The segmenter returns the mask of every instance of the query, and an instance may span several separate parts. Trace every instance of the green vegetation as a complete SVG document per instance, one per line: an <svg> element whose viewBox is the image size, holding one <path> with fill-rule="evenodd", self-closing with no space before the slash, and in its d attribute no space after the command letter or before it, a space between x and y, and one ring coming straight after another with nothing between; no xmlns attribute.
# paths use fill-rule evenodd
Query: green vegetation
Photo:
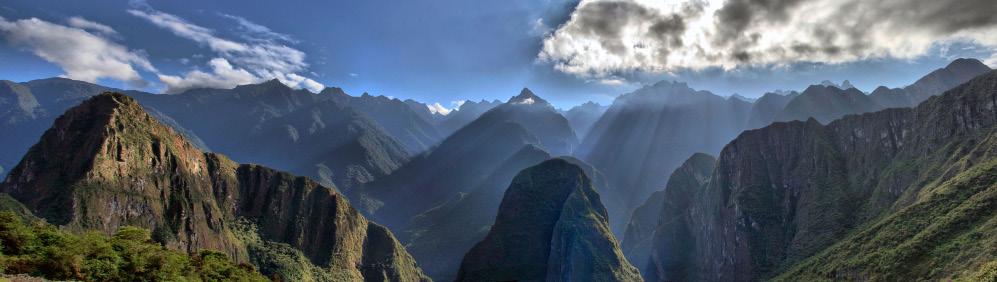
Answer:
<svg viewBox="0 0 997 282"><path fill-rule="evenodd" d="M847 278L874 281L888 281L920 279L935 280L967 279L971 281L994 281L997 277L997 239L992 235L997 233L997 160L989 160L975 166L936 186L925 188L924 196L911 205L855 233L817 255L806 260L775 280L810 281Z"/></svg>
<svg viewBox="0 0 997 282"><path fill-rule="evenodd" d="M292 281L345 281L354 280L359 278L349 276L349 273L340 273L336 275L330 271L314 265L302 252L287 244L260 239L256 224L246 219L240 219L235 222L233 230L237 238L245 243L248 249L251 262L259 267L261 272L270 274L275 280Z"/></svg>
<svg viewBox="0 0 997 282"><path fill-rule="evenodd" d="M191 255L167 249L151 240L151 233L147 230L135 227L123 227L112 236L96 233L72 234L40 221L29 221L11 211L2 211L0 218L0 272L7 274L23 274L57 280L108 281L267 281L248 264L236 264L223 253L206 250Z"/></svg>

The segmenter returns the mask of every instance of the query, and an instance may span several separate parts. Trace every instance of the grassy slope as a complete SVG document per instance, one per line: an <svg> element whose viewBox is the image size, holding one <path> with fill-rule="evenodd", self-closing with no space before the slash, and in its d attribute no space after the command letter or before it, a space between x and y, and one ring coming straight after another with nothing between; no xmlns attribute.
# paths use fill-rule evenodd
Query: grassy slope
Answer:
<svg viewBox="0 0 997 282"><path fill-rule="evenodd" d="M908 280L915 279L942 280L971 277L972 281L987 278L994 279L994 263L997 259L997 227L997 159L993 159L997 145L997 132L992 132L978 144L966 144L974 142L958 141L948 145L948 150L942 150L944 156L927 156L924 160L936 161L935 165L925 165L925 175L956 174L944 182L934 181L911 193L909 203L901 201L894 207L896 211L861 227L843 240L812 257L803 261L774 279L781 281L808 281L838 279L856 279L876 281Z"/></svg>

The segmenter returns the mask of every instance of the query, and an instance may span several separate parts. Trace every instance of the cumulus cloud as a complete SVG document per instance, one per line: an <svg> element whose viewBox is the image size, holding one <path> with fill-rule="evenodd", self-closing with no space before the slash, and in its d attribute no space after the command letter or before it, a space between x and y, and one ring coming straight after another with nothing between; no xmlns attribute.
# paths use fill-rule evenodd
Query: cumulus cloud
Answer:
<svg viewBox="0 0 997 282"><path fill-rule="evenodd" d="M241 84L247 84L255 82L258 78L254 75L243 69L235 69L225 58L216 58L209 61L208 64L211 68L211 72L206 72L198 70L194 70L187 73L182 76L165 75L161 74L157 77L168 87L166 93L175 93L183 90L200 87L211 88L231 88Z"/></svg>
<svg viewBox="0 0 997 282"><path fill-rule="evenodd" d="M144 19L157 26L165 29L180 37L188 39L205 46L220 57L209 62L212 73L196 70L189 72L183 76L160 76L169 93L178 92L195 87L216 87L222 84L221 79L233 79L228 85L246 84L241 79L246 77L242 74L251 74L251 83L275 78L291 87L308 89L316 92L324 88L322 84L312 79L296 74L306 70L308 66L305 62L305 53L297 49L282 44L280 40L291 41L289 36L276 33L265 27L251 22L243 18L229 15L222 15L228 18L236 19L242 27L248 31L245 35L248 39L244 42L223 38L215 34L214 30L191 23L180 17L146 7L142 10L132 9L127 12Z"/></svg>
<svg viewBox="0 0 997 282"><path fill-rule="evenodd" d="M603 78L631 72L667 72L690 69L694 70L717 67L729 70L744 66L780 66L799 62L842 63L874 58L912 59L925 54L935 45L956 42L967 42L997 51L997 6L990 0L935 1L905 0L866 1L862 0L692 0L688 1L626 0L582 0L568 21L544 39L542 49L538 56L539 61L553 63L556 69L585 78Z"/></svg>
<svg viewBox="0 0 997 282"><path fill-rule="evenodd" d="M106 38L83 29L85 28L100 33L116 33L110 27L80 18L70 19L70 26L61 25L34 18L9 21L0 16L0 35L13 45L24 47L43 59L57 65L65 71L64 77L95 83L99 78L109 78L128 82L134 85L142 85L146 84L135 68L153 72L157 71L141 52L129 49Z"/></svg>

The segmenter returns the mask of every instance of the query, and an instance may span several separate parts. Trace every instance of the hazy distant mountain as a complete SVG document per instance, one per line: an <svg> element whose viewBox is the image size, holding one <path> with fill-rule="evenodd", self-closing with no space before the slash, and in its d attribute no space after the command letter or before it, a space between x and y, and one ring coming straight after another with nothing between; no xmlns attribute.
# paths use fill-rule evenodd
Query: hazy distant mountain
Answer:
<svg viewBox="0 0 997 282"><path fill-rule="evenodd" d="M604 106L590 101L572 108L562 113L576 133L579 138L584 138L590 129L608 108L608 106Z"/></svg>
<svg viewBox="0 0 997 282"><path fill-rule="evenodd" d="M907 93L911 102L911 106L917 105L931 96L938 95L977 76L992 71L989 67L976 59L968 58L961 58L955 60L945 67L934 71L926 75L904 89Z"/></svg>
<svg viewBox="0 0 997 282"><path fill-rule="evenodd" d="M615 238L610 231L606 210L599 201L600 197L583 170L567 161L559 159L553 159L529 168L517 174L507 189L501 203L493 226L484 239L475 245L464 257L456 281L641 281L639 273L624 257Z"/></svg>
<svg viewBox="0 0 997 282"><path fill-rule="evenodd" d="M233 89L196 89L174 95L136 94L132 95L144 104L169 116L202 139L214 152L223 153L237 161L259 163L304 175L346 189L389 174L408 160L407 150L385 132L377 123L348 105L335 101L334 95L318 95L302 90L294 90L274 79L265 83L239 86Z"/></svg>
<svg viewBox="0 0 997 282"><path fill-rule="evenodd" d="M776 120L776 116L780 114L788 103L800 93L793 91L786 93L776 93L770 92L755 100L751 108L746 129L760 128L766 126Z"/></svg>
<svg viewBox="0 0 997 282"><path fill-rule="evenodd" d="M866 94L854 88L844 90L834 86L812 85L805 90L799 95L793 98L775 118L776 121L806 120L813 117L823 124L850 114L854 114L870 112L877 110L881 108Z"/></svg>
<svg viewBox="0 0 997 282"><path fill-rule="evenodd" d="M883 86L879 86L868 95L872 102L882 109L890 108L911 107L913 104L904 89L896 88L890 88Z"/></svg>
<svg viewBox="0 0 997 282"><path fill-rule="evenodd" d="M50 223L75 231L94 231L112 234L120 227L132 225L152 229L153 238L168 248L193 252L205 249L222 251L237 260L255 264L263 273L283 280L428 281L411 257L387 229L364 219L339 193L310 180L256 165L237 164L220 155L200 151L183 137L148 114L133 98L118 93L106 93L91 98L62 115L12 171L9 178L0 185L0 191L7 193Z"/></svg>
<svg viewBox="0 0 997 282"><path fill-rule="evenodd" d="M976 59L957 59L945 67L931 72L910 85L901 89L892 89L881 86L868 95L857 90L847 80L840 85L825 80L821 85L815 85L810 87L787 104L781 113L776 117L776 121L804 120L813 117L823 124L850 114L859 114L889 108L914 106L931 96L939 94L991 69ZM766 125L759 123L754 123L751 128Z"/></svg>
<svg viewBox="0 0 997 282"><path fill-rule="evenodd" d="M724 148L708 183L689 200L674 203L686 207L664 205L662 219L687 218L686 226L672 226L671 230L684 230L689 232L659 238L672 243L655 246L654 253L669 254L669 260L651 260L659 278L680 277L695 281L753 281L775 277L787 281L844 280L948 280L986 269L997 257L994 253L979 250L982 245L991 245L991 234L997 233L993 220L997 215L996 157L997 147L997 72L989 72L912 108L901 108L845 117L823 125L814 120L776 123L761 129L746 131Z"/></svg>
<svg viewBox="0 0 997 282"><path fill-rule="evenodd" d="M372 213L374 217L394 228L404 228L412 217L456 196L459 192L466 192L478 186L489 176L496 173L496 169L511 156L527 145L534 145L554 155L569 153L576 144L576 139L566 119L559 114L543 99L526 89L505 103L490 110L442 141L440 145L423 155L418 156L391 175L367 186L360 200L366 203L365 210ZM392 208L378 210L381 204Z"/></svg>
<svg viewBox="0 0 997 282"><path fill-rule="evenodd" d="M431 124L436 125L448 116L431 111L430 110L427 104L417 101L411 99L407 99L402 101L411 108L414 113L415 113L424 120L431 123Z"/></svg>
<svg viewBox="0 0 997 282"><path fill-rule="evenodd" d="M478 102L472 101L467 101L462 104L455 110L451 112L439 122L438 127L441 135L448 136L476 119L489 110L504 103L498 100L488 101L482 100Z"/></svg>
<svg viewBox="0 0 997 282"><path fill-rule="evenodd" d="M683 83L660 82L631 93L620 96L594 126L579 148L577 155L605 174L613 190L624 202L627 210L610 211L610 218L621 218L621 224L614 224L614 233L622 235L626 220L631 211L642 203L653 192L664 188L670 174L690 155L697 152L716 153L745 127L751 104L738 99L727 99L708 92L693 90Z"/></svg>
<svg viewBox="0 0 997 282"><path fill-rule="evenodd" d="M358 97L348 95L339 88L326 88L318 95L327 96L340 103L348 105L352 108L369 116L376 122L389 134L405 146L410 154L418 154L432 147L443 138L435 126L432 116L425 116L430 112L423 106L424 113L415 110L409 103L383 96L374 96L364 93Z"/></svg>

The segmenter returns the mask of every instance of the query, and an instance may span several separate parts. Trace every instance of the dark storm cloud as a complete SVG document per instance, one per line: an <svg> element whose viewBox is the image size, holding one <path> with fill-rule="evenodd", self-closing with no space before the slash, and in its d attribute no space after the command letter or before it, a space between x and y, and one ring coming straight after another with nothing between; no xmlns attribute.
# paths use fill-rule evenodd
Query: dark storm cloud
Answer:
<svg viewBox="0 0 997 282"><path fill-rule="evenodd" d="M997 4L992 0L938 1L912 0L732 0L690 1L679 4L652 1L590 0L580 2L571 19L545 40L539 59L552 62L560 70L582 76L615 76L622 72L637 70L650 71L720 67L727 69L745 65L781 65L798 62L839 63L875 58L913 58L923 55L935 45L968 42L993 50L997 49ZM997 63L997 55L987 62Z"/></svg>

